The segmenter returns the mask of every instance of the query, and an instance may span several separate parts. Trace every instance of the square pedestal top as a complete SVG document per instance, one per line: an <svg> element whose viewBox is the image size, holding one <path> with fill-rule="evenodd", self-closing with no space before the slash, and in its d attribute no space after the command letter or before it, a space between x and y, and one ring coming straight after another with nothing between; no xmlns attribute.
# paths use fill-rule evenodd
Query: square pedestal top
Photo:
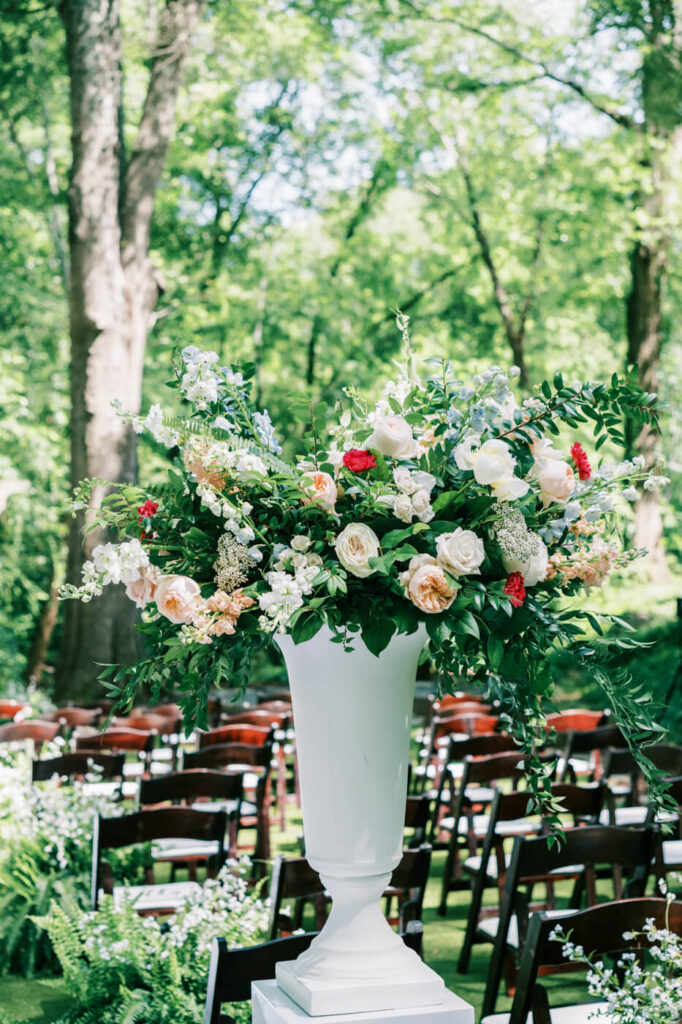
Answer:
<svg viewBox="0 0 682 1024"><path fill-rule="evenodd" d="M338 1014L327 1014L317 1017L311 1017L282 991L274 980L256 982L252 983L252 1024L302 1024L317 1020L322 1024L378 1024L385 1021L391 1024L426 1024L430 1022L437 1024L474 1024L474 1009L453 993L446 991L443 1003L426 1007L395 1010L373 1011L366 1013Z"/></svg>

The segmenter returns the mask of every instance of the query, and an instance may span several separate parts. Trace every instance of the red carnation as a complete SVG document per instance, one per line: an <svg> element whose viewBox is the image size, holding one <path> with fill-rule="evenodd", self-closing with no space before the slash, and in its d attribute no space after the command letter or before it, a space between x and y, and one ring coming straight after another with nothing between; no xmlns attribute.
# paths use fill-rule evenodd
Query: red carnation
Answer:
<svg viewBox="0 0 682 1024"><path fill-rule="evenodd" d="M526 595L526 591L522 574L517 571L509 574L505 584L503 592L510 598L511 604L515 607L521 606L524 602Z"/></svg>
<svg viewBox="0 0 682 1024"><path fill-rule="evenodd" d="M360 473L376 467L377 466L376 457L368 450L352 449L343 454L343 465L353 473Z"/></svg>
<svg viewBox="0 0 682 1024"><path fill-rule="evenodd" d="M149 519L158 511L158 503L148 499L144 504L138 507L137 511L140 525L142 525L144 519Z"/></svg>
<svg viewBox="0 0 682 1024"><path fill-rule="evenodd" d="M580 481L584 481L589 479L591 475L591 467L587 456L580 443L576 442L571 446L571 453L577 469Z"/></svg>
<svg viewBox="0 0 682 1024"><path fill-rule="evenodd" d="M139 525L144 527L146 524L158 510L158 503L149 499L146 502L137 508L138 518ZM147 534L146 529L142 529L139 539L144 540L149 536L154 537L158 534Z"/></svg>

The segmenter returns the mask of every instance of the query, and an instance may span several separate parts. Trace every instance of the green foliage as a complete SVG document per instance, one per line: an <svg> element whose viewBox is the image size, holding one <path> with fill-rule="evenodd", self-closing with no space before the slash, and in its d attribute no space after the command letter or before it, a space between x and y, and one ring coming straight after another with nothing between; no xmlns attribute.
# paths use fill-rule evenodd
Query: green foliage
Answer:
<svg viewBox="0 0 682 1024"><path fill-rule="evenodd" d="M222 936L233 946L250 945L263 940L268 910L259 898L258 890L250 889L244 877L224 868L218 881L208 881L201 892L161 926L155 917L140 917L127 899L115 908L113 898L105 895L96 913L86 913L72 901L52 903L47 914L37 921L49 937L63 973L64 984L74 1003L62 1020L66 1024L131 1024L138 1021L148 1024L195 1024L202 1016L205 1000L212 938ZM234 1007L235 1020L250 1020L248 1010Z"/></svg>

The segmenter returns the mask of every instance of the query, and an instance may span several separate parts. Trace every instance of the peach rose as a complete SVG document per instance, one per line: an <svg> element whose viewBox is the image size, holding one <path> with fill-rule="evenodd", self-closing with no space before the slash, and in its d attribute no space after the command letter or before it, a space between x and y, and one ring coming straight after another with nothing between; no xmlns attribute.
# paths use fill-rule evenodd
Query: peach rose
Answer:
<svg viewBox="0 0 682 1024"><path fill-rule="evenodd" d="M224 474L214 467L204 465L202 458L208 453L208 445L204 442L184 451L183 460L187 472L193 475L199 484L205 483L217 492L224 490L227 480Z"/></svg>
<svg viewBox="0 0 682 1024"><path fill-rule="evenodd" d="M193 619L202 606L202 602L199 585L189 577L178 575L163 576L157 587L155 597L157 608L161 614L175 624L187 623Z"/></svg>
<svg viewBox="0 0 682 1024"><path fill-rule="evenodd" d="M303 500L305 504L315 503L333 510L337 495L337 487L330 474L320 471L308 471L303 474L302 488L306 491L309 497Z"/></svg>
<svg viewBox="0 0 682 1024"><path fill-rule="evenodd" d="M566 462L559 460L548 460L541 469L537 478L542 493L543 503L545 507L553 502L566 503L573 493L575 486L575 475L573 470Z"/></svg>
<svg viewBox="0 0 682 1024"><path fill-rule="evenodd" d="M416 569L410 581L407 589L408 595L415 606L425 613L433 614L443 612L451 606L455 599L457 590L450 586L442 568L437 565L425 564Z"/></svg>
<svg viewBox="0 0 682 1024"><path fill-rule="evenodd" d="M138 608L143 608L154 599L159 583L163 577L159 570L156 566L149 564L141 569L138 579L126 585L126 595L135 603Z"/></svg>

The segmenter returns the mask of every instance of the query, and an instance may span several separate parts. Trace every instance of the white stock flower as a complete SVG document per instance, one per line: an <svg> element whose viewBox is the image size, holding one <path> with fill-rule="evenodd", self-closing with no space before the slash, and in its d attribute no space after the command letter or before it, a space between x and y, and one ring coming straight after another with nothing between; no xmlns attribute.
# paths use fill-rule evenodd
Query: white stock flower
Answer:
<svg viewBox="0 0 682 1024"><path fill-rule="evenodd" d="M411 501L414 514L422 521L429 521L422 518L423 516L428 515L429 511L432 511L430 501L430 493L422 487L412 495Z"/></svg>
<svg viewBox="0 0 682 1024"><path fill-rule="evenodd" d="M248 452L244 452L239 455L235 468L239 481L245 483L252 482L260 477L267 475L267 468L263 460L258 456Z"/></svg>
<svg viewBox="0 0 682 1024"><path fill-rule="evenodd" d="M408 459L416 457L418 453L418 445L413 436L411 427L402 416L391 415L377 417L374 422L374 430L365 443L366 447L377 451L382 455L398 459Z"/></svg>
<svg viewBox="0 0 682 1024"><path fill-rule="evenodd" d="M472 531L463 529L458 527L455 531L439 535L436 541L437 560L446 571L455 576L475 574L480 574L480 566L485 558L485 550L482 540Z"/></svg>
<svg viewBox="0 0 682 1024"><path fill-rule="evenodd" d="M418 489L426 491L429 496L436 484L436 478L431 474L425 471L418 470L411 473L413 482Z"/></svg>
<svg viewBox="0 0 682 1024"><path fill-rule="evenodd" d="M372 529L363 523L351 523L337 536L334 545L337 557L342 566L353 575L364 579L376 571L369 566L369 559L378 556L380 552L380 544L379 539Z"/></svg>

